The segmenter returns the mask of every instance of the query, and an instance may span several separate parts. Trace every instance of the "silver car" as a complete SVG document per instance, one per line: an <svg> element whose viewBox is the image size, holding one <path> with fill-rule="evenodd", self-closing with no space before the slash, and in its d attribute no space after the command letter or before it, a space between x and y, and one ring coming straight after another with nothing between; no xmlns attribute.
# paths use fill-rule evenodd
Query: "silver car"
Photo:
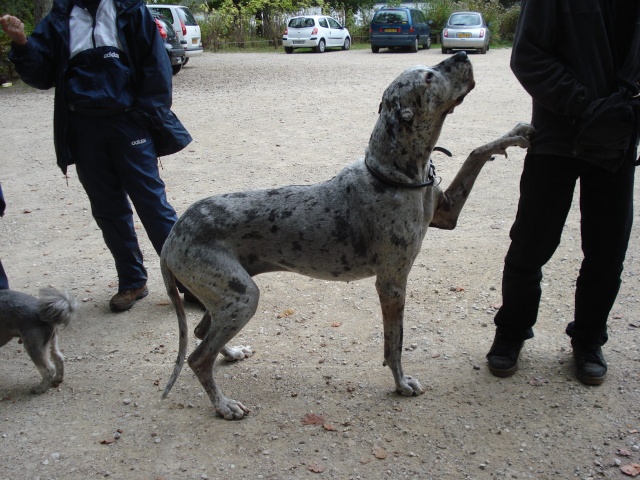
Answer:
<svg viewBox="0 0 640 480"><path fill-rule="evenodd" d="M490 33L488 26L480 12L453 12L449 18L442 31L442 54L451 53L453 49L470 50L476 50L483 54L489 49Z"/></svg>

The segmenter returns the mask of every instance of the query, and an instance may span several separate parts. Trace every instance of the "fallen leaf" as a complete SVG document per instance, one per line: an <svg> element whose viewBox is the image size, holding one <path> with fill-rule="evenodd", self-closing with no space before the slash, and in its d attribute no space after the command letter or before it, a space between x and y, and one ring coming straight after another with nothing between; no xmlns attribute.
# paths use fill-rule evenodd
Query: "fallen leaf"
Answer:
<svg viewBox="0 0 640 480"><path fill-rule="evenodd" d="M451 286L450 291L455 292L463 292L465 291L463 287L452 287Z"/></svg>
<svg viewBox="0 0 640 480"><path fill-rule="evenodd" d="M313 413L309 413L304 416L302 420L302 423L308 425L324 425L325 421L324 417Z"/></svg>
<svg viewBox="0 0 640 480"><path fill-rule="evenodd" d="M325 468L323 465L315 463L311 463L308 467L308 470L315 473L320 473L324 472Z"/></svg>
<svg viewBox="0 0 640 480"><path fill-rule="evenodd" d="M615 319L621 319L625 317L621 314L614 314L612 318Z"/></svg>
<svg viewBox="0 0 640 480"><path fill-rule="evenodd" d="M360 461L361 464L367 464L372 460L369 458L362 458Z"/></svg>
<svg viewBox="0 0 640 480"><path fill-rule="evenodd" d="M23 212L24 214L28 214L32 213L32 211L27 209L26 208Z"/></svg>
<svg viewBox="0 0 640 480"><path fill-rule="evenodd" d="M107 445L113 444L115 441L115 439L104 439L99 441L100 444Z"/></svg>
<svg viewBox="0 0 640 480"><path fill-rule="evenodd" d="M631 452L628 450L622 448L617 450L617 454L621 456L625 456L626 457L631 456Z"/></svg>
<svg viewBox="0 0 640 480"><path fill-rule="evenodd" d="M373 454L376 458L381 459L385 459L387 456L387 451L377 446L372 449L372 452Z"/></svg>
<svg viewBox="0 0 640 480"><path fill-rule="evenodd" d="M294 314L296 312L292 309L287 309L277 315L277 318L281 318L290 316Z"/></svg>
<svg viewBox="0 0 640 480"><path fill-rule="evenodd" d="M341 325L343 324L340 322L334 322L330 325L335 328L342 326Z"/></svg>
<svg viewBox="0 0 640 480"><path fill-rule="evenodd" d="M323 426L324 430L329 431L337 431L336 427L329 423L324 423Z"/></svg>
<svg viewBox="0 0 640 480"><path fill-rule="evenodd" d="M640 464L634 463L632 464L624 465L620 467L620 470L625 474L630 476L635 477L640 474Z"/></svg>

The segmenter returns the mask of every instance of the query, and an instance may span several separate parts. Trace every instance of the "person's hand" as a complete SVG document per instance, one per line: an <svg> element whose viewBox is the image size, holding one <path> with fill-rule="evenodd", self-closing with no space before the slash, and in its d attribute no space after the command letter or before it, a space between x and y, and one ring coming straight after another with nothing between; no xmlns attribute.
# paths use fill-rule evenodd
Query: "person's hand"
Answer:
<svg viewBox="0 0 640 480"><path fill-rule="evenodd" d="M9 15L5 15L0 18L0 27L12 41L14 43L17 45L25 45L27 42L27 37L25 33L24 26L23 22L16 17Z"/></svg>

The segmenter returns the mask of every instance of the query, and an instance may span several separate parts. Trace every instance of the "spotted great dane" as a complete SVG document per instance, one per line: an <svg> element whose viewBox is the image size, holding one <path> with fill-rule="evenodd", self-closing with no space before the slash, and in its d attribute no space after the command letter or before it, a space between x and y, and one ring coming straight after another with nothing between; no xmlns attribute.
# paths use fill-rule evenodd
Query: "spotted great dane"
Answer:
<svg viewBox="0 0 640 480"><path fill-rule="evenodd" d="M533 128L520 123L506 135L472 151L445 192L437 186L430 158L446 117L475 86L471 63L463 51L432 67L417 66L407 70L392 82L383 94L378 118L363 158L349 165L332 179L319 184L217 195L199 201L190 206L174 226L162 249L161 268L167 291L178 317L179 333L179 351L174 370L163 394L164 399L176 381L185 359L188 337L186 315L176 287L176 280L183 284L203 303L207 311L194 333L203 340L189 356L188 362L208 395L217 414L227 419L241 419L250 412L241 402L226 397L213 378L213 366L219 352L229 359L240 359L252 354L249 348L232 348L226 345L252 318L258 306L259 290L251 277L268 272L287 271L325 280L351 281L374 276L382 311L384 335L384 365L389 366L394 378L396 391L403 396L420 395L424 390L418 380L404 373L401 363L405 298L407 279L428 227L454 229L459 214L483 165L496 154L506 155L506 148L513 146L527 148Z"/></svg>

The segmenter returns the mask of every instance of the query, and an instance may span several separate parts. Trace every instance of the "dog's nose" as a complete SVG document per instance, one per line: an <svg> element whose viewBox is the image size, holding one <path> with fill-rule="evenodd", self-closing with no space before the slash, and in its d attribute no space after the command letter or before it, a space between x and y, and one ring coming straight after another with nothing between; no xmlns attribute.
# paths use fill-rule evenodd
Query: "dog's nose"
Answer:
<svg viewBox="0 0 640 480"><path fill-rule="evenodd" d="M455 62L462 62L467 61L467 55L466 51L460 51L453 56Z"/></svg>

